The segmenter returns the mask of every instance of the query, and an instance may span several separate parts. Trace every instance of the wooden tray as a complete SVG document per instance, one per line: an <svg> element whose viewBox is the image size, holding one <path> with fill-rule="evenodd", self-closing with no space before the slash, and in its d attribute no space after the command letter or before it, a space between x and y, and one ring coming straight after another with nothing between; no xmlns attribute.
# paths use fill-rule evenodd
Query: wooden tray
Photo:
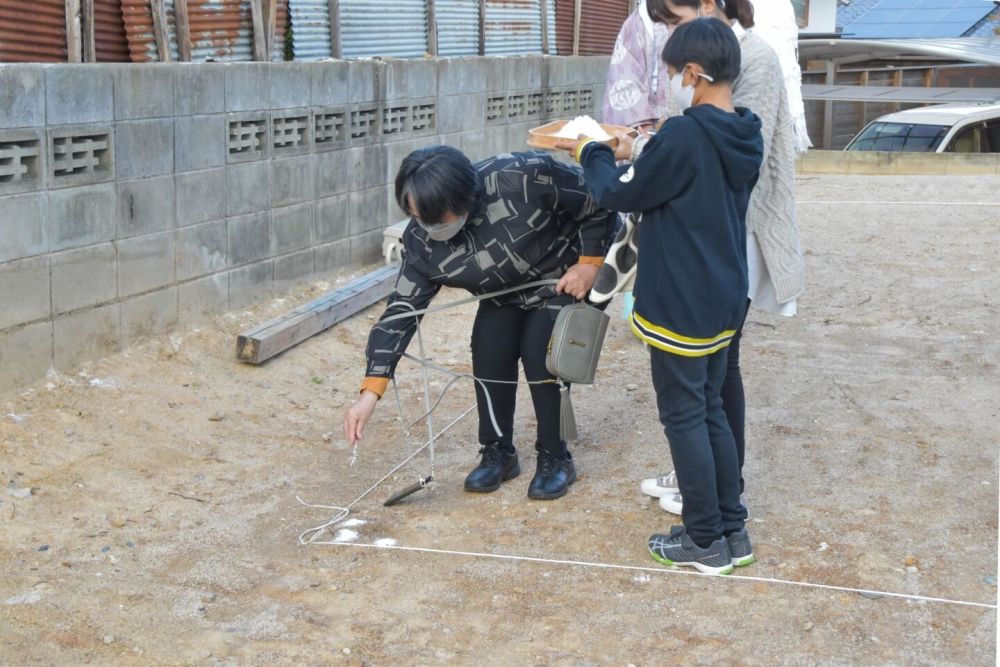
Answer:
<svg viewBox="0 0 1000 667"><path fill-rule="evenodd" d="M557 120L529 130L529 137L526 143L531 147L548 150L555 150L556 142L567 140L566 138L555 136L570 120ZM616 132L636 133L628 127L606 124L599 124L606 133L610 135L611 139L601 142L615 149L618 144L618 139L614 136Z"/></svg>

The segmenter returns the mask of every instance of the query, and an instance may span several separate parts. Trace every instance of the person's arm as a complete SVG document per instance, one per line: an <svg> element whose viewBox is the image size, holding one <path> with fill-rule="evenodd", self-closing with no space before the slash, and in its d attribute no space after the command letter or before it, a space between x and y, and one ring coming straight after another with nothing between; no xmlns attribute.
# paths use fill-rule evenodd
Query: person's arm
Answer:
<svg viewBox="0 0 1000 667"><path fill-rule="evenodd" d="M679 128L693 121L683 118L666 122L657 134L650 139L641 155L630 165L616 166L614 151L604 144L594 141L585 141L575 150L584 169L584 179L598 204L608 209L623 212L639 212L658 208L688 188L692 173L688 166L688 152L682 137L684 130Z"/></svg>
<svg viewBox="0 0 1000 667"><path fill-rule="evenodd" d="M378 401L384 393L399 361L415 332L421 316L403 318L389 322L383 323L389 316L426 308L440 289L440 285L434 283L414 268L404 253L394 292L389 296L388 304L379 321L370 331L366 352L366 376L361 384L359 399L346 411L344 419L344 435L351 444L362 438L364 428L372 414Z"/></svg>
<svg viewBox="0 0 1000 667"><path fill-rule="evenodd" d="M614 219L614 214L599 206L589 190L580 169L550 158L549 163L549 175L555 195L556 206L568 212L580 225L580 235L582 243L580 263L600 266L603 262Z"/></svg>

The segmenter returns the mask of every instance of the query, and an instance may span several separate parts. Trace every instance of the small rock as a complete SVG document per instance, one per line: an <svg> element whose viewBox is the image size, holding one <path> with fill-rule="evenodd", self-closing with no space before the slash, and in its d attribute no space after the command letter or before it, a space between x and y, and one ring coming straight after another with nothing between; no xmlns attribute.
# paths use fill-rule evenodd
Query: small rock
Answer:
<svg viewBox="0 0 1000 667"><path fill-rule="evenodd" d="M344 647L343 650L343 654L346 655L351 655L352 652L350 648L348 647Z"/></svg>
<svg viewBox="0 0 1000 667"><path fill-rule="evenodd" d="M106 553L110 552L111 548L110 546L105 546L100 549L101 553Z"/></svg>
<svg viewBox="0 0 1000 667"><path fill-rule="evenodd" d="M911 573L916 573L920 570L915 566L907 566L906 569L907 572L913 574Z"/></svg>
<svg viewBox="0 0 1000 667"><path fill-rule="evenodd" d="M108 645L112 644L115 640L114 636L109 634L110 635L105 635L102 640L104 644Z"/></svg>
<svg viewBox="0 0 1000 667"><path fill-rule="evenodd" d="M913 567L917 566L919 561L916 556L910 555L903 559L903 564L908 567Z"/></svg>
<svg viewBox="0 0 1000 667"><path fill-rule="evenodd" d="M822 552L827 550L829 547L828 543L824 542L821 542L819 546L818 551Z"/></svg>
<svg viewBox="0 0 1000 667"><path fill-rule="evenodd" d="M806 622L803 627L804 631L808 632L812 630L814 626L812 622Z"/></svg>
<svg viewBox="0 0 1000 667"><path fill-rule="evenodd" d="M628 384L626 388L627 391L632 392L637 390L639 385L635 384Z"/></svg>
<svg viewBox="0 0 1000 667"><path fill-rule="evenodd" d="M209 416L208 420L214 422L219 422L223 421L224 417L225 416L221 413L216 413L210 416Z"/></svg>
<svg viewBox="0 0 1000 667"><path fill-rule="evenodd" d="M641 509L649 509L652 504L652 497L644 495L637 501Z"/></svg>
<svg viewBox="0 0 1000 667"><path fill-rule="evenodd" d="M125 545L129 548L134 548L135 546L135 544L131 541L127 541Z"/></svg>
<svg viewBox="0 0 1000 667"><path fill-rule="evenodd" d="M49 545L45 544L47 545L42 545L38 547L37 551L42 552L47 552L49 549Z"/></svg>
<svg viewBox="0 0 1000 667"><path fill-rule="evenodd" d="M126 518L122 516L117 514L112 514L109 520L111 525L116 528L123 528L126 524Z"/></svg>
<svg viewBox="0 0 1000 667"><path fill-rule="evenodd" d="M989 575L984 578L984 583L990 586L997 586L997 577L994 575Z"/></svg>
<svg viewBox="0 0 1000 667"><path fill-rule="evenodd" d="M18 498L29 498L32 494L32 488L20 488L8 487L7 494L13 497Z"/></svg>

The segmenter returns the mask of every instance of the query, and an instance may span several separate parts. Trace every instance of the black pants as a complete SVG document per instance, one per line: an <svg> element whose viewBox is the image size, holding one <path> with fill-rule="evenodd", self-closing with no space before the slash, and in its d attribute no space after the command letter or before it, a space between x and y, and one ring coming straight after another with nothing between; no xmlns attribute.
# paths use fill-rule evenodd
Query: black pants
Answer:
<svg viewBox="0 0 1000 667"><path fill-rule="evenodd" d="M747 515L740 501L740 472L735 441L724 411L720 391L726 376L728 354L726 349L704 357L686 357L651 348L651 368L660 420L667 438L683 501L682 518L687 532L696 543L704 547L723 535L742 528Z"/></svg>
<svg viewBox="0 0 1000 667"><path fill-rule="evenodd" d="M473 372L477 377L492 380L515 381L518 377L518 360L522 361L526 379L530 382L555 378L546 369L545 360L556 312L548 309L524 310L515 306L497 306L484 300L479 306L472 333L472 356ZM482 444L499 441L513 447L512 433L514 422L517 384L486 383L496 419L503 436L498 436L491 422L483 387L477 382L476 391L479 419L479 439ZM537 422L536 449L561 457L566 456L566 444L561 440L559 427L560 401L558 384L552 383L529 386Z"/></svg>
<svg viewBox="0 0 1000 667"><path fill-rule="evenodd" d="M740 473L740 493L744 491L744 479L742 474L745 458L745 395L739 360L740 354L740 344L746 317L746 312L728 349L727 363L725 379L720 392L723 404L723 408L735 442ZM748 313L750 303L748 299L747 308Z"/></svg>

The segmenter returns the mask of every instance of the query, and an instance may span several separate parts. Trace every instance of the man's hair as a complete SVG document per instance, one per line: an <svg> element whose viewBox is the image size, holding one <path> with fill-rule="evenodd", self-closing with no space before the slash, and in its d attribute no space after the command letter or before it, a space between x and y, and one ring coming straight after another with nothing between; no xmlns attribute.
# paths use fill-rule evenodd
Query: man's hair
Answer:
<svg viewBox="0 0 1000 667"><path fill-rule="evenodd" d="M423 223L434 224L441 222L447 213L462 215L470 211L476 201L478 186L477 173L470 160L460 150L445 146L432 146L415 150L403 160L395 181L395 195L397 203L407 215L420 218ZM416 210L410 210L410 197Z"/></svg>
<svg viewBox="0 0 1000 667"><path fill-rule="evenodd" d="M741 55L739 43L731 27L717 19L706 19L702 18L680 25L672 33L664 49L663 59L666 64L679 72L689 63L697 63L703 68L705 73L713 78L716 83L732 83L739 76L741 64Z"/></svg>

